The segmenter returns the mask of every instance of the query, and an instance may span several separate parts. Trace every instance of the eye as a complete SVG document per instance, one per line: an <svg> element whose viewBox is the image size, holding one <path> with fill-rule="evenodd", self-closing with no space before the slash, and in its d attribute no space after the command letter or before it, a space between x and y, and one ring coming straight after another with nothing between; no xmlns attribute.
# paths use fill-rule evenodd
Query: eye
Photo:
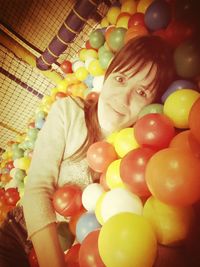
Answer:
<svg viewBox="0 0 200 267"><path fill-rule="evenodd" d="M125 84L125 78L122 76L116 76L115 79L116 81L123 84L124 82Z"/></svg>
<svg viewBox="0 0 200 267"><path fill-rule="evenodd" d="M148 96L146 90L143 88L138 88L136 91L138 95L139 95L145 98Z"/></svg>

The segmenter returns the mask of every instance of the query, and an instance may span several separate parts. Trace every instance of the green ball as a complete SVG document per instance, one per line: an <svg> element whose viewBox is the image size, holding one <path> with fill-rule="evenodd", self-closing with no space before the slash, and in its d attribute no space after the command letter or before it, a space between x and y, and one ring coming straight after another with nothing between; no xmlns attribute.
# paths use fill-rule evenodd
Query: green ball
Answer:
<svg viewBox="0 0 200 267"><path fill-rule="evenodd" d="M188 40L183 43L180 44L176 49L174 53L174 59L176 71L179 76L186 78L191 78L197 76L200 72L200 52L199 45L198 43L191 40Z"/></svg>
<svg viewBox="0 0 200 267"><path fill-rule="evenodd" d="M27 135L29 139L33 141L37 139L37 137L39 130L36 128L29 128L27 132Z"/></svg>
<svg viewBox="0 0 200 267"><path fill-rule="evenodd" d="M26 175L26 172L24 170L20 169L16 169L15 176L14 174L14 179L18 182L24 181L23 180Z"/></svg>
<svg viewBox="0 0 200 267"><path fill-rule="evenodd" d="M163 106L162 104L154 103L155 104L150 104L146 106L143 108L142 109L139 113L138 116L138 118L140 118L147 114L154 113L158 113L162 114L163 112Z"/></svg>
<svg viewBox="0 0 200 267"><path fill-rule="evenodd" d="M107 69L113 57L114 56L112 52L108 51L104 51L106 52L102 53L101 57L99 59L100 64L103 69Z"/></svg>
<svg viewBox="0 0 200 267"><path fill-rule="evenodd" d="M124 43L124 37L127 30L127 29L120 27L115 29L111 32L111 33L108 39L108 43L110 47L112 50L112 51L116 52L120 50L123 47Z"/></svg>
<svg viewBox="0 0 200 267"><path fill-rule="evenodd" d="M105 40L103 33L99 30L97 30L93 31L90 35L89 40L91 47L97 49L99 48L104 44Z"/></svg>
<svg viewBox="0 0 200 267"><path fill-rule="evenodd" d="M103 54L104 52L108 51L104 45L102 46L98 49L98 57L100 58Z"/></svg>

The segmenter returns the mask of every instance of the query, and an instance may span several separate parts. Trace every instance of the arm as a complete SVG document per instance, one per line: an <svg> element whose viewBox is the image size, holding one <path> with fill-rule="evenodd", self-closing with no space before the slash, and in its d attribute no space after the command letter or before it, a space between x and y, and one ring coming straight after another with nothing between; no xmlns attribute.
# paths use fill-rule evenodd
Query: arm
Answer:
<svg viewBox="0 0 200 267"><path fill-rule="evenodd" d="M66 265L64 259L64 253L63 253L59 243L55 222L47 226L33 235L31 239L32 239L33 244L37 257L39 264L40 267L45 267L49 266L54 267L65 267Z"/></svg>

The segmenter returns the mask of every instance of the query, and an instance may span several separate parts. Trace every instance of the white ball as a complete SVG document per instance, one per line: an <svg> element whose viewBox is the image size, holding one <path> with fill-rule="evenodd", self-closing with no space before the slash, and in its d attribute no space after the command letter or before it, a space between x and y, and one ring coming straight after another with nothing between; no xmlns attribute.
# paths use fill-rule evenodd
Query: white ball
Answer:
<svg viewBox="0 0 200 267"><path fill-rule="evenodd" d="M89 184L84 190L82 194L82 203L86 210L89 211L94 211L96 206L96 203L97 201L104 191L103 187L100 184L96 183L91 183L93 184Z"/></svg>
<svg viewBox="0 0 200 267"><path fill-rule="evenodd" d="M88 71L89 66L92 61L97 60L95 58L91 57L85 60L85 66Z"/></svg>
<svg viewBox="0 0 200 267"><path fill-rule="evenodd" d="M104 80L104 75L99 75L101 76L95 76L93 80L93 91L100 92L103 86Z"/></svg>
<svg viewBox="0 0 200 267"><path fill-rule="evenodd" d="M80 61L76 61L72 64L72 68L73 72L75 72L81 67L85 67L85 66L84 62L83 62L79 60Z"/></svg>
<svg viewBox="0 0 200 267"><path fill-rule="evenodd" d="M139 197L128 190L124 188L116 188L106 192L106 193L102 201L101 206L101 215L104 222L104 223L111 217L122 212L129 212L141 215L143 210L143 205L141 200Z"/></svg>

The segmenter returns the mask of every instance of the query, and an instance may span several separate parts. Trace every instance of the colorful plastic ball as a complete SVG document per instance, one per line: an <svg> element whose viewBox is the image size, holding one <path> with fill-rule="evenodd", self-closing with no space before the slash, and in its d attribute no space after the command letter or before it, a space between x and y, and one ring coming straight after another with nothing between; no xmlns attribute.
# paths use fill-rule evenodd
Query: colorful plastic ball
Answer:
<svg viewBox="0 0 200 267"><path fill-rule="evenodd" d="M124 42L125 44L130 40L138 36L148 35L149 34L147 28L142 25L136 25L134 26L133 26L127 30L127 31L124 38Z"/></svg>
<svg viewBox="0 0 200 267"><path fill-rule="evenodd" d="M24 170L20 169L16 169L15 171L14 178L17 182L23 181L24 177L26 176L26 172Z"/></svg>
<svg viewBox="0 0 200 267"><path fill-rule="evenodd" d="M74 73L80 68L85 66L84 62L79 60L78 60L74 62L73 63L72 68Z"/></svg>
<svg viewBox="0 0 200 267"><path fill-rule="evenodd" d="M195 83L188 80L184 80L180 79L181 80L176 80L170 84L170 85L162 96L161 99L163 103L164 103L168 96L173 92L177 90L184 89L195 89L198 87L194 84Z"/></svg>
<svg viewBox="0 0 200 267"><path fill-rule="evenodd" d="M18 202L20 198L19 193L17 188L9 188L5 190L5 194L4 195L5 201L7 205L15 206L17 202Z"/></svg>
<svg viewBox="0 0 200 267"><path fill-rule="evenodd" d="M65 217L75 215L81 209L82 205L82 200L81 202L82 196L82 191L79 186L75 185L67 184L57 190L56 191L53 196L53 205L56 212Z"/></svg>
<svg viewBox="0 0 200 267"><path fill-rule="evenodd" d="M83 207L83 205L80 210L74 215L69 218L69 228L71 232L72 232L75 237L76 234L76 226L77 222L82 214L86 212L86 211Z"/></svg>
<svg viewBox="0 0 200 267"><path fill-rule="evenodd" d="M14 166L17 168L27 171L29 168L31 161L30 159L26 157L21 157L23 158L15 159L14 162Z"/></svg>
<svg viewBox="0 0 200 267"><path fill-rule="evenodd" d="M65 263L66 261L66 266L75 267L79 267L79 253L81 245L77 243L78 244L75 244L64 253Z"/></svg>
<svg viewBox="0 0 200 267"><path fill-rule="evenodd" d="M31 128L27 130L27 137L31 140L36 140L37 138L37 137L39 130L36 128Z"/></svg>
<svg viewBox="0 0 200 267"><path fill-rule="evenodd" d="M163 114L155 113L151 113L145 115L138 120L136 122L134 128L134 135L138 143L141 146L149 147L155 149L162 149L168 146L171 140L174 136L175 134L175 130L173 124L169 118Z"/></svg>
<svg viewBox="0 0 200 267"><path fill-rule="evenodd" d="M130 191L128 189L119 187L120 188L114 188L107 192L105 194L101 202L100 212L104 224L110 218L115 215L124 212L128 212L141 215L142 214L143 206L141 199Z"/></svg>
<svg viewBox="0 0 200 267"><path fill-rule="evenodd" d="M93 88L94 90L92 91L99 92L100 92L103 86L104 80L104 75L102 75L94 77L93 82Z"/></svg>
<svg viewBox="0 0 200 267"><path fill-rule="evenodd" d="M136 6L137 6L135 1L129 0L126 1L125 0L121 7L121 12L126 12L130 14L132 14L136 13L136 9L137 11Z"/></svg>
<svg viewBox="0 0 200 267"><path fill-rule="evenodd" d="M87 100L85 101L98 102L99 95L100 94L94 91L92 91L87 94L85 99Z"/></svg>
<svg viewBox="0 0 200 267"><path fill-rule="evenodd" d="M43 119L37 119L35 122L35 126L37 129L41 129L43 126L45 122L45 120Z"/></svg>
<svg viewBox="0 0 200 267"><path fill-rule="evenodd" d="M93 86L93 81L94 77L91 75L87 75L86 80L85 78L84 82L87 86L87 87L91 89Z"/></svg>
<svg viewBox="0 0 200 267"><path fill-rule="evenodd" d="M116 52L120 50L123 47L124 43L124 37L127 30L124 28L117 28L115 29L111 32L108 40L108 44L112 51Z"/></svg>
<svg viewBox="0 0 200 267"><path fill-rule="evenodd" d="M97 59L98 58L98 54L97 51L96 51L93 49L87 49L87 51L85 53L85 60L89 59L90 58Z"/></svg>
<svg viewBox="0 0 200 267"><path fill-rule="evenodd" d="M31 248L31 249L28 255L28 259L30 266L31 267L39 267L39 265L36 254L34 248Z"/></svg>
<svg viewBox="0 0 200 267"><path fill-rule="evenodd" d="M79 57L81 61L85 61L85 57L87 49L85 48L81 48L83 49L80 49L79 53Z"/></svg>
<svg viewBox="0 0 200 267"><path fill-rule="evenodd" d="M104 192L98 199L96 204L95 211L95 215L98 222L102 225L104 224L104 221L102 216L101 209L102 202L106 194L106 192ZM108 189L107 191L109 191Z"/></svg>
<svg viewBox="0 0 200 267"><path fill-rule="evenodd" d="M99 30L98 29L94 31L90 34L89 39L89 41L92 47L93 48L97 49L101 47L104 44L105 40L103 33Z"/></svg>
<svg viewBox="0 0 200 267"><path fill-rule="evenodd" d="M138 4L137 5L137 12L144 13L145 13L147 9L151 4L154 0L139 0Z"/></svg>
<svg viewBox="0 0 200 267"><path fill-rule="evenodd" d="M103 261L106 266L115 267L152 267L156 257L157 249L157 243L155 235L153 230L151 226L147 220L143 217L132 213L125 212L116 215L109 219L102 227L100 231L98 242L99 252L101 257Z"/></svg>
<svg viewBox="0 0 200 267"><path fill-rule="evenodd" d="M89 184L83 191L82 198L82 203L84 207L87 211L91 211L91 212L95 210L96 203L98 199L102 194L104 191L103 187L100 184L96 183L91 183L93 184Z"/></svg>
<svg viewBox="0 0 200 267"><path fill-rule="evenodd" d="M88 70L91 75L95 76L99 76L104 74L104 71L100 64L99 60L96 59L92 61L91 62L88 67Z"/></svg>
<svg viewBox="0 0 200 267"><path fill-rule="evenodd" d="M121 159L119 159L112 162L111 162L106 171L106 175L105 173L106 179L105 177L107 186L111 189L118 187L125 187L125 185L122 180L120 176L120 167Z"/></svg>
<svg viewBox="0 0 200 267"><path fill-rule="evenodd" d="M189 126L191 130L192 133L198 142L200 143L200 122L199 118L200 104L200 96L194 103L192 106L192 107L189 114Z"/></svg>
<svg viewBox="0 0 200 267"><path fill-rule="evenodd" d="M87 160L88 164L91 168L97 172L103 172L113 160L117 159L117 155L115 150L113 146L107 142L103 141L100 141L95 143L90 146L87 152Z"/></svg>
<svg viewBox="0 0 200 267"><path fill-rule="evenodd" d="M117 28L121 27L127 29L128 29L128 23L131 16L129 13L122 13L118 16L116 26Z"/></svg>
<svg viewBox="0 0 200 267"><path fill-rule="evenodd" d="M144 14L139 12L134 13L136 14L131 15L131 16L128 22L128 28L132 28L130 27L135 26L140 25L145 27L146 26L144 20Z"/></svg>
<svg viewBox="0 0 200 267"><path fill-rule="evenodd" d="M106 181L106 171L104 171L101 175L99 181L100 185L103 187L104 191L108 191L109 189L109 188Z"/></svg>
<svg viewBox="0 0 200 267"><path fill-rule="evenodd" d="M73 72L72 69L72 63L70 61L66 60L64 60L60 65L61 68L64 73L72 73Z"/></svg>
<svg viewBox="0 0 200 267"><path fill-rule="evenodd" d="M101 24L100 22L101 27L108 27L109 26L109 22L107 18L108 17L104 17L101 21Z"/></svg>
<svg viewBox="0 0 200 267"><path fill-rule="evenodd" d="M163 114L163 106L162 104L154 103L152 104L150 104L146 106L139 112L138 117L139 118L143 117L144 115L152 113L156 113Z"/></svg>
<svg viewBox="0 0 200 267"><path fill-rule="evenodd" d="M99 58L99 60L100 64L103 69L107 69L114 55L113 54L111 51L107 51L103 52Z"/></svg>
<svg viewBox="0 0 200 267"><path fill-rule="evenodd" d="M146 170L146 181L149 189L153 196L165 203L170 205L181 206L187 206L192 204L199 200L200 196L200 169L199 158L195 157L191 152L184 149L178 148L167 148L162 150L161 150L152 156L147 165Z"/></svg>
<svg viewBox="0 0 200 267"><path fill-rule="evenodd" d="M121 161L120 168L120 175L123 182L128 185L128 188L135 194L141 197L147 197L151 195L151 194L147 186L145 179L145 174L146 166L149 160L155 152L156 151L148 148L142 147L133 150L128 153Z"/></svg>
<svg viewBox="0 0 200 267"><path fill-rule="evenodd" d="M125 156L128 152L138 147L139 147L139 145L134 136L134 128L130 128L125 128L119 131L116 136L114 142L114 146L117 153L121 158Z"/></svg>
<svg viewBox="0 0 200 267"><path fill-rule="evenodd" d="M159 244L171 246L174 245L181 245L189 234L194 222L194 210L192 206L182 207L175 206L166 204L151 196L145 203L143 211L143 216L148 219L152 226L156 234L157 238Z"/></svg>
<svg viewBox="0 0 200 267"><path fill-rule="evenodd" d="M86 66L82 67L79 67L75 72L75 74L77 78L79 81L83 81L87 78L88 74L88 72L85 67Z"/></svg>
<svg viewBox="0 0 200 267"><path fill-rule="evenodd" d="M82 243L79 252L79 261L80 267L92 267L96 266L101 267L105 267L104 263L103 263L101 258L99 254L98 243L98 239L100 231L101 230L95 230L88 234Z"/></svg>
<svg viewBox="0 0 200 267"><path fill-rule="evenodd" d="M156 0L151 3L147 9L144 16L144 20L146 25L149 30L154 31L162 29L167 27L171 19L171 12L170 5L165 1Z"/></svg>
<svg viewBox="0 0 200 267"><path fill-rule="evenodd" d="M189 120L189 114L193 104L199 98L200 94L196 91L189 89L182 89L176 91L169 95L164 104L164 108L163 111L166 116L170 118L173 123L175 127L182 129L188 128L189 127L189 123L188 118Z"/></svg>
<svg viewBox="0 0 200 267"><path fill-rule="evenodd" d="M176 135L175 136L171 141L169 145L169 147L175 148L179 148L187 150L192 152L194 156L199 157L200 159L200 141L199 143L193 134L191 130L184 130L186 131L182 131Z"/></svg>
<svg viewBox="0 0 200 267"><path fill-rule="evenodd" d="M110 35L112 32L113 31L116 29L115 25L111 25L106 29L105 34L105 38L107 43L110 37Z"/></svg>
<svg viewBox="0 0 200 267"><path fill-rule="evenodd" d="M92 57L90 57L86 59L85 64L85 68L88 70L90 63L96 59Z"/></svg>
<svg viewBox="0 0 200 267"><path fill-rule="evenodd" d="M101 226L97 220L95 214L92 212L87 212L83 214L82 214L78 220L76 226L76 238L79 243L82 243L84 239L85 239L87 235L93 231L101 228Z"/></svg>
<svg viewBox="0 0 200 267"><path fill-rule="evenodd" d="M199 45L198 43L191 40L187 40L179 45L175 50L174 53L174 60L176 71L178 75L184 78L190 78L194 77L200 73L200 56Z"/></svg>
<svg viewBox="0 0 200 267"><path fill-rule="evenodd" d="M115 25L117 20L117 18L119 15L121 11L119 7L113 6L111 7L110 7L108 11L106 16L107 20L110 24Z"/></svg>

